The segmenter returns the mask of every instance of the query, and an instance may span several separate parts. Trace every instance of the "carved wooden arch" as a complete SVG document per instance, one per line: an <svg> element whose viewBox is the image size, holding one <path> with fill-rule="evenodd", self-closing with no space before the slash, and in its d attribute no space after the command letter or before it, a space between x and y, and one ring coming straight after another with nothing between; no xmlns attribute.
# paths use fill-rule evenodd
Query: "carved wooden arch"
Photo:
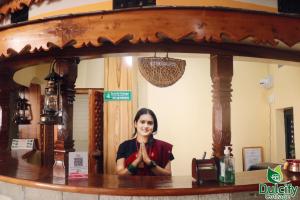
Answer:
<svg viewBox="0 0 300 200"><path fill-rule="evenodd" d="M187 40L195 44L212 43L224 44L233 43L238 43L244 39L251 37L251 43L257 47L266 46L275 50L279 41L280 41L291 47L300 41L300 17L265 13L261 12L214 8L202 8L159 7L161 8L137 9L132 9L121 11L114 11L82 14L32 21L18 25L12 25L0 28L0 38L2 39L0 49L0 62L12 56L17 56L21 54L29 54L26 56L33 56L41 52L50 51L54 48L63 49L70 47L77 49L89 47L101 47L106 41L117 47L122 42L127 42L133 45L138 45L147 43L154 44L164 43L167 40L177 44Z"/></svg>

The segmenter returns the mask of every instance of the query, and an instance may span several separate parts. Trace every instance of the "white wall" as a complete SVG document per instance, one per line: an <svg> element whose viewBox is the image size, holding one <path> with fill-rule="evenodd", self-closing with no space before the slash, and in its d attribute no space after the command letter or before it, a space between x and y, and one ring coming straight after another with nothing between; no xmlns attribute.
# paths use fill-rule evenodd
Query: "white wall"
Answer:
<svg viewBox="0 0 300 200"><path fill-rule="evenodd" d="M88 125L89 120L88 99L88 94L76 94L73 109L73 136L75 145L74 147L76 151L88 151L88 144L89 132Z"/></svg>
<svg viewBox="0 0 300 200"><path fill-rule="evenodd" d="M272 7L276 8L278 7L277 2L279 0L237 0L241 2L252 3L258 5L260 5Z"/></svg>
<svg viewBox="0 0 300 200"><path fill-rule="evenodd" d="M185 73L182 78L172 86L165 88L159 88L152 85L139 75L139 83L138 93L143 95L139 96L138 105L140 107L147 107L151 109L156 113L158 120L158 131L157 138L167 141L174 145L173 152L175 159L172 163L173 173L175 175L183 175L190 174L190 166L193 157L201 157L204 151L208 152L208 156L210 156L212 140L212 125L211 127L212 119L211 114L212 114L210 69L209 66L209 59L205 58L191 58L185 61L187 62Z"/></svg>
<svg viewBox="0 0 300 200"><path fill-rule="evenodd" d="M75 84L76 88L104 88L104 60L103 58L100 58L96 59L83 60L79 63L78 70L78 76Z"/></svg>
<svg viewBox="0 0 300 200"><path fill-rule="evenodd" d="M286 108L293 107L294 121L295 146L296 150L296 158L300 159L300 150L299 146L300 142L300 100L300 67L291 66L285 65L282 67L278 68L278 65L271 64L269 70L270 74L273 76L274 86L270 91L269 94L274 96L274 101L271 105L272 111L271 117L272 121L272 159L273 162L282 162L285 157L285 141L283 123L283 109Z"/></svg>
<svg viewBox="0 0 300 200"><path fill-rule="evenodd" d="M52 12L58 10L62 10L68 8L79 7L85 5L96 3L105 2L109 0L86 0L82 1L76 0L57 0L50 3L48 2L50 1L45 1L38 5L36 4L31 6L29 12L29 19L42 14Z"/></svg>
<svg viewBox="0 0 300 200"><path fill-rule="evenodd" d="M269 127L269 113L267 97L267 90L262 87L258 82L267 75L268 68L268 64L256 62L234 61L234 73L232 82L233 94L232 92L231 117L231 124L233 152L235 157L236 171L243 171L242 154L242 147L260 146L263 147L264 155L266 161L269 160Z"/></svg>
<svg viewBox="0 0 300 200"><path fill-rule="evenodd" d="M79 63L78 68L78 75L75 84L76 88L104 88L104 59L100 58L96 59L83 60ZM44 78L48 75L49 71L50 64L42 64L44 65L40 65L26 68L20 70L15 73L13 77L14 81L22 85L29 86L33 79L34 80L36 84L37 83L44 85L45 83Z"/></svg>
<svg viewBox="0 0 300 200"><path fill-rule="evenodd" d="M6 25L11 24L10 19L10 15L6 16L1 22L0 20L0 27Z"/></svg>
<svg viewBox="0 0 300 200"><path fill-rule="evenodd" d="M168 141L174 145L173 153L176 159L172 162L173 175L191 175L191 170L190 165L193 157L200 158L205 150L209 158L212 152L212 110L211 93L210 64L209 57L186 56L182 56L187 62L186 70L182 78L175 84L166 88L162 88L154 87L139 75L138 90L139 96L138 107L147 107L154 110L158 117L159 127L157 138ZM233 92L232 103L232 121L231 119L233 152L236 158L236 171L242 171L242 147L251 146L261 146L265 149L268 142L268 105L265 96L265 91L259 86L259 80L267 74L268 64L237 61L234 64L234 75L232 83Z"/></svg>
<svg viewBox="0 0 300 200"><path fill-rule="evenodd" d="M13 80L19 84L29 87L30 83L34 83L41 84L43 89L46 83L44 79L47 75L49 72L49 70L50 64L42 64L44 65L39 65L26 68L20 70L15 73L13 77Z"/></svg>

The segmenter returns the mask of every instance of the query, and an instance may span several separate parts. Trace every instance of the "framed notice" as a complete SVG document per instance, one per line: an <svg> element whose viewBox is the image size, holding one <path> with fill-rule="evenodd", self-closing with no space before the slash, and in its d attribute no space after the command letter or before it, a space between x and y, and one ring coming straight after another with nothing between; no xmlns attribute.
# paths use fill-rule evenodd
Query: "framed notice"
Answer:
<svg viewBox="0 0 300 200"><path fill-rule="evenodd" d="M243 165L243 169L244 171L248 171L251 166L257 164L262 163L263 161L263 148L261 147L245 147L242 149Z"/></svg>
<svg viewBox="0 0 300 200"><path fill-rule="evenodd" d="M33 150L35 147L34 139L13 139L12 142L11 146L11 150Z"/></svg>

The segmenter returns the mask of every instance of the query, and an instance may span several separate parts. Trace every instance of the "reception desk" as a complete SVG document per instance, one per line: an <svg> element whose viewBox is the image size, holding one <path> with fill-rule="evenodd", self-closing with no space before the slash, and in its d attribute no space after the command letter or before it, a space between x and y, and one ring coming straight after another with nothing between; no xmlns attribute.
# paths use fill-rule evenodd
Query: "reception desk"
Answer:
<svg viewBox="0 0 300 200"><path fill-rule="evenodd" d="M232 185L227 185L215 182L198 185L193 183L192 177L188 176L156 177L149 177L135 176L121 177L114 175L91 175L86 179L77 179L73 180L53 177L51 168L46 168L30 164L23 159L16 153L5 153L0 156L0 194L9 198L16 200L41 200L46 199L57 200L98 199L102 200L113 199L151 199L168 200L172 199L207 200L212 200L223 199L221 200L240 199L246 200L255 199L264 199L264 197L258 194L258 184L267 182L266 177L266 170L236 173L236 183ZM295 185L300 185L300 174L290 173L284 173L285 180L290 180ZM300 199L299 193L296 199Z"/></svg>

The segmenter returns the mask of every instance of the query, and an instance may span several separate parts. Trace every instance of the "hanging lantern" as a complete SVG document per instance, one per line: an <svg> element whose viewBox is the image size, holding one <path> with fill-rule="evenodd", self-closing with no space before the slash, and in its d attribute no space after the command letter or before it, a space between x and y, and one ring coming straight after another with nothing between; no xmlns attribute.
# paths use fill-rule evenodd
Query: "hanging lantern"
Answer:
<svg viewBox="0 0 300 200"><path fill-rule="evenodd" d="M44 105L42 113L40 119L40 123L43 124L60 124L62 120L60 119L62 118L61 111L61 105L60 101L61 97L61 92L60 90L62 77L54 71L54 67L56 63L56 61L55 61L51 64L50 68L49 73L45 79L47 83L45 90L44 101Z"/></svg>
<svg viewBox="0 0 300 200"><path fill-rule="evenodd" d="M25 88L21 88L19 91L18 98L16 99L16 103L15 114L13 118L14 123L19 124L30 124L30 123L32 119L32 113L31 106L28 102L28 101L25 97Z"/></svg>

